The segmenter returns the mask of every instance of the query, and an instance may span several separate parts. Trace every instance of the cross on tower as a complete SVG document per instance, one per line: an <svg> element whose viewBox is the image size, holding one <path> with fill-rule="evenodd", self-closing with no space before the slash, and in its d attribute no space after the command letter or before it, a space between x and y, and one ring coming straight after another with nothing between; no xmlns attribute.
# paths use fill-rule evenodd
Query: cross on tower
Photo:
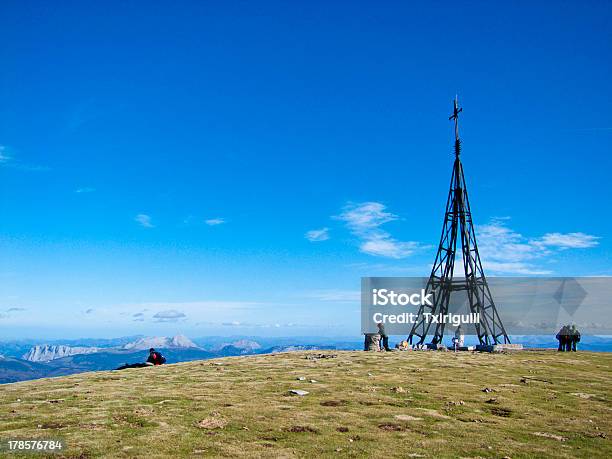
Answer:
<svg viewBox="0 0 612 459"><path fill-rule="evenodd" d="M458 116L461 111L462 113L462 108L458 108L458 96L456 95L454 102L454 109L453 113L449 118L449 120L454 120L455 128L455 155L458 157L460 153L460 142L459 133Z"/></svg>

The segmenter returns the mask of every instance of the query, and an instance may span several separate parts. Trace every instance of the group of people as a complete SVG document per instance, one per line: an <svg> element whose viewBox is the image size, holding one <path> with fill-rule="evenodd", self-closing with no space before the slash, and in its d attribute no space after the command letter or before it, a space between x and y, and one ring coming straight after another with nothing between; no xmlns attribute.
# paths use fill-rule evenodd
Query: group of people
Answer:
<svg viewBox="0 0 612 459"><path fill-rule="evenodd" d="M377 323L378 331L380 338L378 350L383 351L390 351L389 344L389 338L385 330L384 324L381 322ZM452 341L455 351L460 347L464 346L465 335L460 324L456 330ZM396 350L408 350L412 347L407 340L404 340L395 345Z"/></svg>
<svg viewBox="0 0 612 459"><path fill-rule="evenodd" d="M377 323L378 333L380 337L380 341L378 343L378 350L383 351L390 351L389 344L389 338L385 330L384 324L381 322ZM464 346L465 335L460 324L456 330L452 342L456 351L460 347ZM396 350L408 350L412 347L407 340L404 340L395 345ZM370 350L368 343L368 335L366 335L366 341L365 350Z"/></svg>
<svg viewBox="0 0 612 459"><path fill-rule="evenodd" d="M576 352L577 348L577 343L580 342L581 335L576 326L577 325L564 325L557 334L555 338L559 341L558 351L563 352L569 352L571 351Z"/></svg>
<svg viewBox="0 0 612 459"><path fill-rule="evenodd" d="M576 326L577 325L564 325L557 334L556 338L559 342L558 351L563 352L576 352L577 346L581 339L581 335ZM384 323L377 323L378 333L380 335L379 350L390 351L389 344L389 338L385 331ZM452 341L454 349L456 350L464 345L465 336L461 326L458 326ZM400 350L407 350L410 346L408 341L402 341L395 347Z"/></svg>

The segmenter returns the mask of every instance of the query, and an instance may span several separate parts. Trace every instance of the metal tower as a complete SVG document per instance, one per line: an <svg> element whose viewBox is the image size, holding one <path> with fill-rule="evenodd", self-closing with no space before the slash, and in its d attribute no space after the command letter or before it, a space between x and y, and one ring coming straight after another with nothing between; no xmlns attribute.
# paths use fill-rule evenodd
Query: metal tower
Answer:
<svg viewBox="0 0 612 459"><path fill-rule="evenodd" d="M455 142L454 146L455 158L451 180L441 238L433 267L426 288L426 293L432 293L432 305L421 305L418 314L418 321L413 325L408 339L411 344L416 337L416 344L423 344L431 326L435 325L432 344L441 343L444 333L445 323L434 324L427 321L423 313L440 314L447 314L451 292L466 290L469 304L470 313L480 313L480 323L474 325L481 345L510 343L497 311L483 271L476 241L462 164L460 160L461 142L459 135L458 116L462 109L458 107L457 96L454 101L454 111L448 120L454 120L455 130ZM453 279L457 241L459 237L461 242L464 278Z"/></svg>

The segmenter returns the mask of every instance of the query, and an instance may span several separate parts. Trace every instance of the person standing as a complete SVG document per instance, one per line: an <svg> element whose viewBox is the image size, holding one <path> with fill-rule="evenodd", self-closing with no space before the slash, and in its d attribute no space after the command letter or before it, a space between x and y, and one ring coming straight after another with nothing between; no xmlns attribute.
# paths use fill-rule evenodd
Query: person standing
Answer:
<svg viewBox="0 0 612 459"><path fill-rule="evenodd" d="M389 339L385 331L384 324L380 321L377 325L381 339L381 350L390 351L389 344Z"/></svg>
<svg viewBox="0 0 612 459"><path fill-rule="evenodd" d="M465 336L461 325L459 325L456 330L455 333L454 337L452 341L454 346L454 349L456 352L458 347L462 347L464 346L464 342Z"/></svg>
<svg viewBox="0 0 612 459"><path fill-rule="evenodd" d="M571 344L571 351L576 352L577 350L577 344L580 340L581 339L581 335L576 326L577 325L572 325L570 331L569 336L569 340L568 340ZM568 351L570 350L568 347Z"/></svg>
<svg viewBox="0 0 612 459"><path fill-rule="evenodd" d="M563 352L566 351L568 340L568 329L567 325L564 325L557 334L556 337L559 343L558 350L559 352Z"/></svg>

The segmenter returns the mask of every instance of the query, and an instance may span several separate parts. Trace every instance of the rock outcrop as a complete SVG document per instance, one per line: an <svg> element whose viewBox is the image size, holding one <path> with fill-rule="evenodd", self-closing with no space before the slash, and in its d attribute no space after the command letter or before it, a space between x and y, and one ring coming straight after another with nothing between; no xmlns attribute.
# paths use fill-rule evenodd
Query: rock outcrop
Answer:
<svg viewBox="0 0 612 459"><path fill-rule="evenodd" d="M27 361L34 362L47 362L69 356L81 354L89 354L98 352L100 349L93 347L72 347L65 345L36 345L29 350L22 358Z"/></svg>
<svg viewBox="0 0 612 459"><path fill-rule="evenodd" d="M173 337L146 337L127 344L121 348L125 350L148 350L149 348L170 349L183 349L192 348L197 349L199 348L195 343L185 336L180 334Z"/></svg>

